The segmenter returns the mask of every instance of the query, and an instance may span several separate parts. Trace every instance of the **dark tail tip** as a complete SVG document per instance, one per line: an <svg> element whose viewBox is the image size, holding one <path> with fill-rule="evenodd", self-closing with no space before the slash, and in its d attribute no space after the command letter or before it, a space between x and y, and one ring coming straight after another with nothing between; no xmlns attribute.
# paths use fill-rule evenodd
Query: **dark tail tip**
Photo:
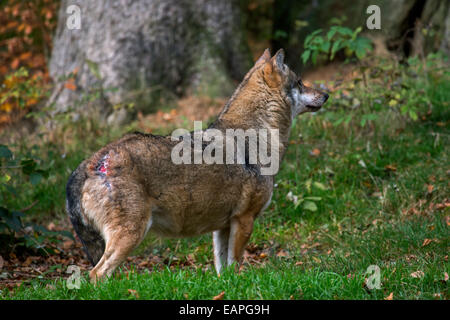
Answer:
<svg viewBox="0 0 450 320"><path fill-rule="evenodd" d="M95 266L101 258L105 249L105 242L99 231L91 225L83 223L81 208L81 191L87 176L85 173L85 166L83 162L71 175L66 186L66 197L67 211L75 231L82 243L89 261Z"/></svg>

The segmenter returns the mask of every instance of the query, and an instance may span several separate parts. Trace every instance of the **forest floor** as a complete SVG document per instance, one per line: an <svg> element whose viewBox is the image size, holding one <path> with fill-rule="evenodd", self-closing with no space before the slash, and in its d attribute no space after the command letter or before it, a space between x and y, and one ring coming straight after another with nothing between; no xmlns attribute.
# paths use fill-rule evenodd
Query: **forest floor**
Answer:
<svg viewBox="0 0 450 320"><path fill-rule="evenodd" d="M0 299L214 299L411 299L448 299L450 203L449 192L449 113L450 89L448 83L444 81L425 90L432 100L432 109L420 111L418 121L407 121L388 108L377 111L376 116L363 123L364 112L351 111L354 117L349 121L339 120L350 111L336 108L335 103L340 97L332 98L318 113L301 115L294 123L289 148L277 178L272 203L257 221L238 273L228 270L219 277L214 272L211 235L190 239L160 239L150 235L113 277L94 286L88 282L87 274L90 267L81 250L79 241L64 239L55 245L53 253L44 256L11 254L3 256L0 268ZM47 182L13 200L22 205L30 203L24 197L38 201L28 210L51 230L72 230L64 211L64 186L68 175L84 158L103 145L132 129L166 134L182 124L192 125L191 120L211 119L223 104L224 100L186 98L175 111L166 110L150 116L141 116L132 124L118 131L88 123L53 139L64 139L65 144L52 142L40 146L36 152L54 158L53 171ZM80 289L72 289L68 265L77 265L81 271Z"/></svg>

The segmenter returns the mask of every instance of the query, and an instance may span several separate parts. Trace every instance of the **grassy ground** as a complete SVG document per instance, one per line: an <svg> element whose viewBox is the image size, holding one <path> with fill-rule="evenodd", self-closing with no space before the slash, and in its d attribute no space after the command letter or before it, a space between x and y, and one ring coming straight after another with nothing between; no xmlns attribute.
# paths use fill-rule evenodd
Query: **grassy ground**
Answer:
<svg viewBox="0 0 450 320"><path fill-rule="evenodd" d="M449 270L449 163L449 116L450 86L447 80L426 89L432 103L431 113L421 109L419 121L409 121L388 108L379 111L376 118L361 126L360 122L363 112L355 112L352 120L348 123L336 121L349 111L325 109L316 114L299 116L291 135L291 144L278 176L272 203L257 222L249 245L245 263L239 274L228 271L217 278L212 265L212 243L209 235L194 239L178 240L161 240L150 236L135 253L139 255L151 254L164 257L171 263L163 263L144 273L125 267L113 278L93 287L84 273L80 289L67 289L66 279L54 280L36 279L11 292L3 291L0 295L2 299L209 299L224 291L227 299L449 299L448 282L445 278ZM99 146L118 135L99 130L98 134L72 144L64 151L65 158L55 157L55 176L48 178L50 182L31 192L43 194L37 209L52 217L62 217L64 209L64 177L85 157ZM380 269L380 289L369 289L364 280L371 276L367 271L372 264ZM191 261L190 267L182 262Z"/></svg>

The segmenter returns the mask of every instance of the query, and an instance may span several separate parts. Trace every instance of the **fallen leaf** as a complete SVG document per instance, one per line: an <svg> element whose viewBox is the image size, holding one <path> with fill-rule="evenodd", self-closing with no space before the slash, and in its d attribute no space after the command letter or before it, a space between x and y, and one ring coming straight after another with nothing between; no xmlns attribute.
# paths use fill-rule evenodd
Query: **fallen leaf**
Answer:
<svg viewBox="0 0 450 320"><path fill-rule="evenodd" d="M393 300L393 292L391 292L388 296L383 299L385 300Z"/></svg>
<svg viewBox="0 0 450 320"><path fill-rule="evenodd" d="M319 149L315 148L316 149L311 150L310 155L313 156L319 156L321 152Z"/></svg>
<svg viewBox="0 0 450 320"><path fill-rule="evenodd" d="M432 240L427 238L425 239L424 240L422 246L423 247L429 245L432 241Z"/></svg>
<svg viewBox="0 0 450 320"><path fill-rule="evenodd" d="M398 169L393 165L389 164L384 167L386 171L390 171L394 172Z"/></svg>
<svg viewBox="0 0 450 320"><path fill-rule="evenodd" d="M303 265L303 262L301 261L299 261L294 264L297 266Z"/></svg>
<svg viewBox="0 0 450 320"><path fill-rule="evenodd" d="M65 88L71 90L71 91L75 91L77 88L74 82L72 81L67 81L64 85Z"/></svg>
<svg viewBox="0 0 450 320"><path fill-rule="evenodd" d="M71 240L67 240L63 242L63 248L66 250L70 249L74 243L75 242Z"/></svg>
<svg viewBox="0 0 450 320"><path fill-rule="evenodd" d="M277 253L277 257L288 257L289 255L287 252L282 249Z"/></svg>
<svg viewBox="0 0 450 320"><path fill-rule="evenodd" d="M140 263L137 265L140 267L147 267L149 263L148 261L144 261Z"/></svg>
<svg viewBox="0 0 450 320"><path fill-rule="evenodd" d="M425 185L427 186L427 191L430 195L433 191L434 189L434 186L430 184Z"/></svg>
<svg viewBox="0 0 450 320"><path fill-rule="evenodd" d="M32 26L28 25L25 27L25 34L28 35L32 32Z"/></svg>
<svg viewBox="0 0 450 320"><path fill-rule="evenodd" d="M16 58L12 61L11 66L12 69L17 69L18 65L19 67L20 62L19 58Z"/></svg>
<svg viewBox="0 0 450 320"><path fill-rule="evenodd" d="M135 298L139 299L139 295L137 291L132 289L128 289L128 293L134 296Z"/></svg>
<svg viewBox="0 0 450 320"><path fill-rule="evenodd" d="M371 196L373 197L382 198L383 196L381 192L374 192Z"/></svg>
<svg viewBox="0 0 450 320"><path fill-rule="evenodd" d="M225 291L222 291L222 292L218 294L219 295L213 297L213 300L223 300L225 293Z"/></svg>
<svg viewBox="0 0 450 320"><path fill-rule="evenodd" d="M412 276L410 277L417 278L422 278L424 276L424 272L419 270L410 274Z"/></svg>
<svg viewBox="0 0 450 320"><path fill-rule="evenodd" d="M26 267L30 265L32 263L33 259L30 255L29 258L28 256L23 264L23 266L27 266Z"/></svg>
<svg viewBox="0 0 450 320"><path fill-rule="evenodd" d="M32 52L24 52L26 53L22 53L19 57L20 60L26 60L30 58L32 54L30 53Z"/></svg>

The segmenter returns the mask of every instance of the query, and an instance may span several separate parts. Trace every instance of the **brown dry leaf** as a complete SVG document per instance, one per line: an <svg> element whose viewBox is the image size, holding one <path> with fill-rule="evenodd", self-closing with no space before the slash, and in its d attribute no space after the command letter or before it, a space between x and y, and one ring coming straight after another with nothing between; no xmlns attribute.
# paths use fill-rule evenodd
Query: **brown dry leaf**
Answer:
<svg viewBox="0 0 450 320"><path fill-rule="evenodd" d="M31 56L31 52L24 52L26 53L22 53L19 57L20 60L28 60Z"/></svg>
<svg viewBox="0 0 450 320"><path fill-rule="evenodd" d="M294 264L297 266L303 265L303 262L301 261L299 261Z"/></svg>
<svg viewBox="0 0 450 320"><path fill-rule="evenodd" d="M25 261L22 265L26 267L27 267L32 263L33 259L34 258L30 256L28 257L27 257Z"/></svg>
<svg viewBox="0 0 450 320"><path fill-rule="evenodd" d="M74 243L75 242L71 240L67 240L63 242L63 247L65 250L69 250L67 249L71 248Z"/></svg>
<svg viewBox="0 0 450 320"><path fill-rule="evenodd" d="M149 262L147 261L143 261L137 265L142 268L143 267L147 267L149 264Z"/></svg>
<svg viewBox="0 0 450 320"><path fill-rule="evenodd" d="M37 104L38 100L33 98L31 98L26 101L26 106L32 106L36 104Z"/></svg>
<svg viewBox="0 0 450 320"><path fill-rule="evenodd" d="M64 87L72 91L75 91L77 88L74 82L70 80L68 81L64 84Z"/></svg>
<svg viewBox="0 0 450 320"><path fill-rule="evenodd" d="M281 249L277 254L277 257L288 257L289 255L285 250Z"/></svg>
<svg viewBox="0 0 450 320"><path fill-rule="evenodd" d="M0 110L3 111L7 112L7 113L11 112L12 108L13 110L13 105L7 102L3 103L5 104L0 105Z"/></svg>
<svg viewBox="0 0 450 320"><path fill-rule="evenodd" d="M47 10L45 16L47 20L50 20L53 16L53 14L51 10Z"/></svg>
<svg viewBox="0 0 450 320"><path fill-rule="evenodd" d="M425 239L424 240L422 246L423 247L424 247L430 244L432 241L432 240L427 238Z"/></svg>
<svg viewBox="0 0 450 320"><path fill-rule="evenodd" d="M139 299L139 295L137 291L132 289L128 289L128 293L132 295L137 299Z"/></svg>
<svg viewBox="0 0 450 320"><path fill-rule="evenodd" d="M25 28L25 34L28 35L32 32L32 27L31 25L27 25Z"/></svg>
<svg viewBox="0 0 450 320"><path fill-rule="evenodd" d="M392 165L393 164L389 164L384 167L386 171L390 171L395 172L397 170L396 166Z"/></svg>
<svg viewBox="0 0 450 320"><path fill-rule="evenodd" d="M433 191L434 189L434 186L430 184L428 184L426 185L427 189L427 191L430 195Z"/></svg>
<svg viewBox="0 0 450 320"><path fill-rule="evenodd" d="M222 291L222 292L218 294L219 295L213 297L213 300L223 300L225 293L225 291Z"/></svg>
<svg viewBox="0 0 450 320"><path fill-rule="evenodd" d="M17 69L20 63L20 62L19 58L15 58L12 62L11 64L11 68L13 69Z"/></svg>
<svg viewBox="0 0 450 320"><path fill-rule="evenodd" d="M413 272L409 275L411 275L411 277L416 278L422 278L424 276L424 272L419 270L415 272Z"/></svg>
<svg viewBox="0 0 450 320"><path fill-rule="evenodd" d="M316 149L311 150L310 155L313 156L319 156L321 152L318 148L314 148Z"/></svg>
<svg viewBox="0 0 450 320"><path fill-rule="evenodd" d="M393 300L393 292L391 292L388 296L383 299L385 300Z"/></svg>

